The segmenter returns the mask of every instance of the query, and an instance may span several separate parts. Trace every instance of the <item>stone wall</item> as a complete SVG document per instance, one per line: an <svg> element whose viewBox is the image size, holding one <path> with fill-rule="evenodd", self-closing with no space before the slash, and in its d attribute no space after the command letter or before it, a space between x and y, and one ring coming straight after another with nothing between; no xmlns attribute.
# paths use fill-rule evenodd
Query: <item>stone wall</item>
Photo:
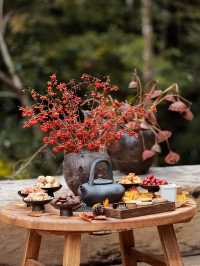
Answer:
<svg viewBox="0 0 200 266"><path fill-rule="evenodd" d="M170 182L174 182L188 190L196 198L198 206L198 211L194 219L189 223L176 225L176 231L180 246L183 255L194 255L200 254L200 232L199 228L200 220L200 165L195 165L191 166L157 167L151 169L151 173L161 177L167 178ZM91 266L101 262L101 265L108 265L116 263L120 261L120 254L119 252L118 237L116 233L111 235L102 236L84 235L82 241L82 257L81 255L82 264ZM16 227L0 223L0 265L19 265L22 256L26 231ZM41 250L40 259L41 261L51 265L62 265L63 238L50 235L44 237ZM160 253L160 244L157 233L155 228L147 228L145 229L140 229L135 231L136 241L136 245L144 250ZM22 187L33 184L34 180L25 180L21 181L0 181L0 209L8 202L18 200L17 191ZM61 181L64 185L64 181L61 177ZM117 173L114 175L117 176L121 174Z"/></svg>

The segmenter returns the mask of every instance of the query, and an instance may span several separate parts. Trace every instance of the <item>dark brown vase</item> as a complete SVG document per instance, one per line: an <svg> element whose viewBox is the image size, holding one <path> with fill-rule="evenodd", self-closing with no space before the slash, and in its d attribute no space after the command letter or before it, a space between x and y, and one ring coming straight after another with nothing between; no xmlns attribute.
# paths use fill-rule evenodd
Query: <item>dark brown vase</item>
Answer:
<svg viewBox="0 0 200 266"><path fill-rule="evenodd" d="M136 137L132 136L124 135L119 142L115 144L108 148L108 154L110 155L111 159L114 169L119 170L124 173L127 174L131 172L135 173L136 174L143 174L147 173L149 169L153 162L154 158L151 158L144 161L142 158L142 154L144 150L144 145L146 149L151 149L152 147L155 143L155 137L152 131L148 130L144 130ZM142 136L141 134L143 134L143 138Z"/></svg>
<svg viewBox="0 0 200 266"><path fill-rule="evenodd" d="M65 154L63 164L63 171L64 177L69 187L74 193L76 195L78 194L77 191L80 185L84 183L88 182L90 171L91 166L94 160L99 159L106 159L110 161L110 159L109 155L105 152L90 152L86 150L84 151L79 152L81 153L73 153ZM95 176L102 176L106 177L108 175L107 172L107 165L104 163L100 163L97 167L96 171Z"/></svg>

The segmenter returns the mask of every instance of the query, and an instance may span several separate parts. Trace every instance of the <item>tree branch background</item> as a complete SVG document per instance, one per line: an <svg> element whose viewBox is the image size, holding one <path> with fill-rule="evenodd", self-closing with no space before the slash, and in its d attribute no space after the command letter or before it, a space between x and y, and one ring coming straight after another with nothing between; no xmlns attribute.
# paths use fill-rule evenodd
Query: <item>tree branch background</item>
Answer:
<svg viewBox="0 0 200 266"><path fill-rule="evenodd" d="M200 151L200 140L199 136L200 124L200 77L199 73L200 67L199 55L200 51L200 2L196 0L191 1L169 0L162 1L140 0L42 0L27 1L23 0L7 1L0 0L0 116L1 120L0 129L0 176L10 175L14 167L25 158L29 158L40 146L41 135L29 129L25 130L21 128L22 121L17 106L30 102L29 92L33 87L44 91L48 77L52 72L56 72L59 78L64 80L77 77L84 72L96 75L110 75L112 82L118 84L122 89L118 97L122 99L129 99L133 98L131 90L128 86L134 67L142 75L145 81L155 78L159 81L163 89L176 81L179 85L182 92L193 104L195 119L189 124L177 117L166 113L166 106L159 113L162 125L175 133L172 143L174 149L179 151L182 156L180 164L199 163ZM21 177L35 176L40 173L60 173L62 157L55 157L49 150L44 149L41 154L37 157ZM157 163L163 165L162 159Z"/></svg>

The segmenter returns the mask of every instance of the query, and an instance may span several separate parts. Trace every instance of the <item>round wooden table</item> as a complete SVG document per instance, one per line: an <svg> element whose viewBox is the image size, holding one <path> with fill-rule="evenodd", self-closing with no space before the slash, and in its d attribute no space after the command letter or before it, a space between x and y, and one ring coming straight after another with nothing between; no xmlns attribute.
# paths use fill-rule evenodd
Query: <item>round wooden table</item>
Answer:
<svg viewBox="0 0 200 266"><path fill-rule="evenodd" d="M38 216L32 216L30 208L27 208L18 203L11 204L4 208L0 212L0 221L28 229L28 233L22 266L42 266L43 264L38 261L38 258L42 236L43 233L49 233L63 235L65 238L64 247L63 266L80 266L80 250L81 234L86 233L91 233L102 231L115 232L119 232L119 239L123 266L136 266L138 262L145 262L154 266L183 266L183 263L180 254L175 233L174 231L173 224L189 222L195 214L196 210L196 204L192 200L191 203L184 207L179 208L174 211L126 219L119 219L109 218L104 221L98 221L94 220L91 222L84 221L78 216L69 217L69 218L59 216L58 211L49 205L47 208L47 212ZM164 254L164 258L143 253L135 249L133 229L148 227L153 227L157 226Z"/></svg>

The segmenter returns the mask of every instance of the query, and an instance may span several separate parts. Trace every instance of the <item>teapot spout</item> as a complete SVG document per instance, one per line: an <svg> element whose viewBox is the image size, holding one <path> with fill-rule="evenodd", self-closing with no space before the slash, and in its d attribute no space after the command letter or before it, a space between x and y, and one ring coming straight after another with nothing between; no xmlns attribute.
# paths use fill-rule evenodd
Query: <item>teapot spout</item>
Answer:
<svg viewBox="0 0 200 266"><path fill-rule="evenodd" d="M82 199L83 197L83 196L86 192L86 188L85 190L84 186L80 185L78 189L78 194Z"/></svg>

